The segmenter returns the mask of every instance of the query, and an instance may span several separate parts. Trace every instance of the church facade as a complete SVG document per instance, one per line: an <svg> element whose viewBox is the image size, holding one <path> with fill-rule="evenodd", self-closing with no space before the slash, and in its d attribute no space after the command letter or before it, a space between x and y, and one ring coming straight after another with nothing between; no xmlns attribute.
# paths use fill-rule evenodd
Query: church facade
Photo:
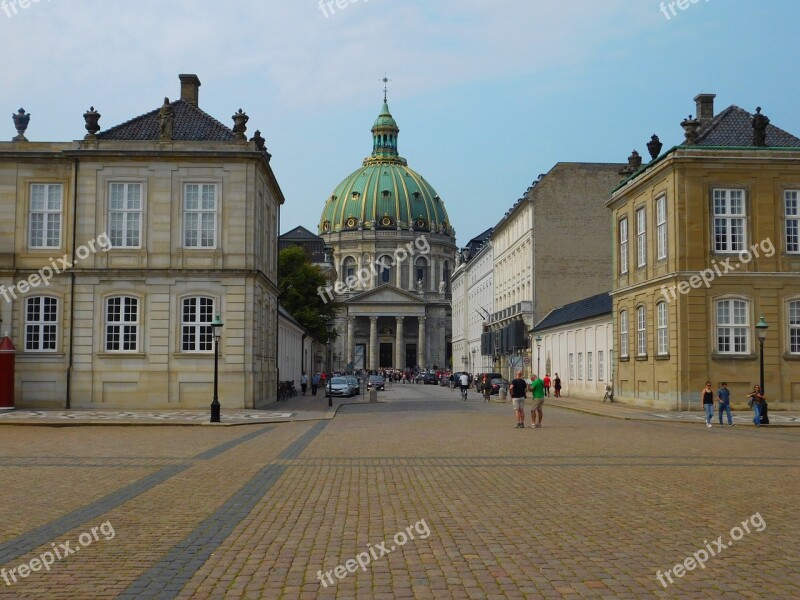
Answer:
<svg viewBox="0 0 800 600"><path fill-rule="evenodd" d="M455 261L455 232L450 224L444 203L433 187L407 164L397 151L398 128L384 96L383 107L372 128L373 150L360 167L339 184L325 202L319 224L319 234L329 249L337 277L329 289L319 291L326 300L336 299L344 305L336 320L338 336L333 345L333 368L337 370L380 369L443 368L451 364L451 334L450 281Z"/></svg>

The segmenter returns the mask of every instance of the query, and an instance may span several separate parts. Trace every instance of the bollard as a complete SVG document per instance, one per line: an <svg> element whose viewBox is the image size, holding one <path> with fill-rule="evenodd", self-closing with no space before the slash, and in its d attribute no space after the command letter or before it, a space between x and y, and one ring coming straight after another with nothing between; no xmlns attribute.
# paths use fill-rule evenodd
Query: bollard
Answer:
<svg viewBox="0 0 800 600"><path fill-rule="evenodd" d="M369 401L370 403L377 402L377 389L373 388L369 390Z"/></svg>

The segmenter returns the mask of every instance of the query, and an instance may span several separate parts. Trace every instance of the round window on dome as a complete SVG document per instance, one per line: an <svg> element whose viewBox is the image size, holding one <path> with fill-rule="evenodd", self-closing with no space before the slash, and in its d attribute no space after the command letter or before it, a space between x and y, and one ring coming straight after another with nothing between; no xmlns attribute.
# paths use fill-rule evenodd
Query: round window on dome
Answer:
<svg viewBox="0 0 800 600"><path fill-rule="evenodd" d="M330 222L326 220L323 224L322 227L323 231L330 231Z"/></svg>
<svg viewBox="0 0 800 600"><path fill-rule="evenodd" d="M352 228L356 227L357 223L357 221L354 217L350 217L346 220L345 224L348 228Z"/></svg>

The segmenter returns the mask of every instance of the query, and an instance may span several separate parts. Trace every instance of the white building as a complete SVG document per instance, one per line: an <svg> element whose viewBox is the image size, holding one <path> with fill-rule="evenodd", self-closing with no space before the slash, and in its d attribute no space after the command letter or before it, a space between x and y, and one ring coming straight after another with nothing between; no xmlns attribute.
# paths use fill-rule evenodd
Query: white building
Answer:
<svg viewBox="0 0 800 600"><path fill-rule="evenodd" d="M563 396L596 400L602 398L607 384L613 380L611 371L613 344L612 302L608 292L577 301L551 311L532 331L534 342L532 371L542 376L548 373L553 380L557 372L560 376Z"/></svg>
<svg viewBox="0 0 800 600"><path fill-rule="evenodd" d="M280 381L292 380L299 392L302 372L305 371L309 379L309 384L312 373L324 371L325 365L325 345L320 343L309 335L308 331L298 322L283 307L279 305L278 326L278 340L279 354L278 361Z"/></svg>

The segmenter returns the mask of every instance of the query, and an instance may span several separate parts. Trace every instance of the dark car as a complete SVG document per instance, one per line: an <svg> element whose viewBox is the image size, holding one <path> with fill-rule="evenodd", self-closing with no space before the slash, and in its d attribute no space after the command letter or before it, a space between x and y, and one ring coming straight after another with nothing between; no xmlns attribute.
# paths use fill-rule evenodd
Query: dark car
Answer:
<svg viewBox="0 0 800 600"><path fill-rule="evenodd" d="M437 378L435 372L426 372L423 377L423 383L427 385L428 384L432 384L434 385L438 383Z"/></svg>
<svg viewBox="0 0 800 600"><path fill-rule="evenodd" d="M473 381L475 385L476 389L480 389L480 385L485 375L489 381L496 378L503 378L503 375L500 373L489 373L478 373L475 377Z"/></svg>
<svg viewBox="0 0 800 600"><path fill-rule="evenodd" d="M383 377L377 375L373 375L368 377L368 388L383 391L385 390L385 381Z"/></svg>
<svg viewBox="0 0 800 600"><path fill-rule="evenodd" d="M508 380L501 378L495 378L491 380L491 390L490 395L499 395L501 387L505 386L506 390L510 384Z"/></svg>

